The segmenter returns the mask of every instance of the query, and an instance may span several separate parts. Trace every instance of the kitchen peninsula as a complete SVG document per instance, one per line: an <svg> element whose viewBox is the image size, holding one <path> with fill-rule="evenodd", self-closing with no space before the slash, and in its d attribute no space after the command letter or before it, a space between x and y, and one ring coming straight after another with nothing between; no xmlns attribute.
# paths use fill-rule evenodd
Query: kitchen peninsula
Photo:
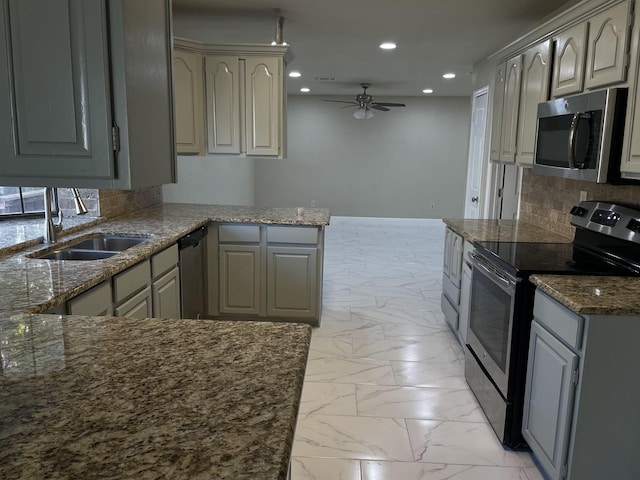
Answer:
<svg viewBox="0 0 640 480"><path fill-rule="evenodd" d="M160 205L96 224L61 238L60 243L95 232L127 232L149 237L146 241L108 259L87 262L51 261L29 258L25 255L44 249L26 239L26 247L19 251L12 245L0 250L0 275L3 293L0 299L0 326L2 365L0 380L0 478L129 478L286 479L310 338L310 327L299 323L103 317L43 314L173 244L184 234L213 222L322 228L330 222L328 209L308 209L299 216L297 209L273 209L196 205Z"/></svg>

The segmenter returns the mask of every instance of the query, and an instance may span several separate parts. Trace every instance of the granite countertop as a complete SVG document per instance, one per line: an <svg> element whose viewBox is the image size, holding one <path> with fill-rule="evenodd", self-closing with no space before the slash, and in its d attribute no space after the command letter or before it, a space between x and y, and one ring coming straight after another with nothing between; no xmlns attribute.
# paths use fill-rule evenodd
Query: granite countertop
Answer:
<svg viewBox="0 0 640 480"><path fill-rule="evenodd" d="M573 239L522 221L516 220L472 219L443 219L444 223L457 233L461 235L470 242L479 241L530 242L553 243L571 243Z"/></svg>
<svg viewBox="0 0 640 480"><path fill-rule="evenodd" d="M21 313L44 313L54 306L59 305L157 252L173 244L184 235L211 222L223 222L315 226L329 225L330 214L328 209L308 208L299 216L296 208L270 208L180 204L162 204L94 225L78 233L62 236L57 244L46 249L62 248L71 241L97 232L131 234L149 237L147 241L107 259L84 262L39 260L25 256L34 252L45 250L45 245L28 243L22 245L23 249L16 252L13 246L0 251L0 275L3 291L10 291L11 295L0 295L0 312Z"/></svg>
<svg viewBox="0 0 640 480"><path fill-rule="evenodd" d="M640 278L634 277L551 275L532 275L529 280L541 290L577 314L588 315L640 315Z"/></svg>
<svg viewBox="0 0 640 480"><path fill-rule="evenodd" d="M0 479L70 478L138 478L286 480L289 459L310 338L310 326L300 324L201 320L135 320L114 318L16 314L0 316L0 350L3 358L0 379Z"/></svg>

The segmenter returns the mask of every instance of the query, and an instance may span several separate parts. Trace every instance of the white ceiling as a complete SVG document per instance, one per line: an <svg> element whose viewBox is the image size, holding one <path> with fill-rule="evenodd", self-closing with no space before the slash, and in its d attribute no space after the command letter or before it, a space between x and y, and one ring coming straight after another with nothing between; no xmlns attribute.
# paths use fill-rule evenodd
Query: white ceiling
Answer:
<svg viewBox="0 0 640 480"><path fill-rule="evenodd" d="M288 70L299 70L303 75L300 79L288 79L288 92L295 95L303 85L309 87L312 95L354 95L361 92L359 85L363 81L373 84L369 92L383 102L381 97L421 95L423 88L434 88L434 95L470 95L472 88L471 70L474 63L503 47L561 6L577 2L564 0L173 0L174 18L174 34L212 43L270 43L275 37L275 9L280 9L285 20L284 38L296 55ZM383 51L377 46L384 41L393 41L399 46L393 51ZM457 78L445 81L441 75L447 72L456 72ZM333 82L317 81L313 77L335 77Z"/></svg>

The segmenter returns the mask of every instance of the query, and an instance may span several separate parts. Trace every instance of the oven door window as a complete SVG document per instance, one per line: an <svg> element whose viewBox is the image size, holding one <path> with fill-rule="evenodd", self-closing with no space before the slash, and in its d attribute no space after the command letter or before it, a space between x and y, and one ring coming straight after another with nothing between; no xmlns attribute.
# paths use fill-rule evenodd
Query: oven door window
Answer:
<svg viewBox="0 0 640 480"><path fill-rule="evenodd" d="M509 349L511 317L513 312L512 305L512 294L507 292L498 286L490 279L475 268L472 279L472 291L470 321L470 329L492 359L502 372L506 374Z"/></svg>
<svg viewBox="0 0 640 480"><path fill-rule="evenodd" d="M569 168L569 154L570 148L569 143L573 114L538 118L538 131L535 164L563 168ZM580 118L577 125L573 148L576 168L585 169L596 169L600 144L600 135L602 119L602 111L592 111L580 114Z"/></svg>

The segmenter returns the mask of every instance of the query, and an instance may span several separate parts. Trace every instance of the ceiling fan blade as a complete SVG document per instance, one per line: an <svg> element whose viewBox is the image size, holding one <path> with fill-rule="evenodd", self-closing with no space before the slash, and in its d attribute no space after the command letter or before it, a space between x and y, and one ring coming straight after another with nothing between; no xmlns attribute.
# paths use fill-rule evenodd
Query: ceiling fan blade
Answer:
<svg viewBox="0 0 640 480"><path fill-rule="evenodd" d="M381 111L390 111L390 109L383 106L381 106L378 104L370 104L369 107L371 109L375 109Z"/></svg>
<svg viewBox="0 0 640 480"><path fill-rule="evenodd" d="M333 100L323 99L322 101L338 103L346 103L354 105L358 105L358 103L351 101L343 101Z"/></svg>
<svg viewBox="0 0 640 480"><path fill-rule="evenodd" d="M375 102L371 104L374 105L388 107L405 107L406 105L401 103L397 103L381 102Z"/></svg>

